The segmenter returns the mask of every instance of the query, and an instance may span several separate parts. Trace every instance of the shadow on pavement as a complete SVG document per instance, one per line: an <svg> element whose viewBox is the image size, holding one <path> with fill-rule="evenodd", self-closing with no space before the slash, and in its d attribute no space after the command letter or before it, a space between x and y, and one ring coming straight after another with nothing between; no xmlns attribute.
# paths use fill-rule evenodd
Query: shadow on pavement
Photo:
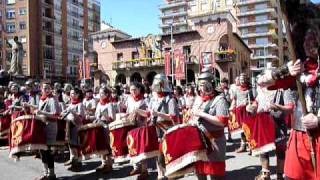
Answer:
<svg viewBox="0 0 320 180"><path fill-rule="evenodd" d="M241 180L251 180L255 179L255 175L256 177L259 173L261 169L261 166L249 166L244 168L231 171L228 171L226 176L226 180L236 180L234 179ZM274 166L270 166L271 173L273 174L275 171L276 167Z"/></svg>

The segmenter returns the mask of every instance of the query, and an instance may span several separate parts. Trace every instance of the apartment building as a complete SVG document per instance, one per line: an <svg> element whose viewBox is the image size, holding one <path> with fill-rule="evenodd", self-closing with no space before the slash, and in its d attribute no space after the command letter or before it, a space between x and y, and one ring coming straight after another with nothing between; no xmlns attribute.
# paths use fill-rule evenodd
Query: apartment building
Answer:
<svg viewBox="0 0 320 180"><path fill-rule="evenodd" d="M1 54L0 58L1 62L1 68L5 69L9 68L10 55L11 55L10 49L6 45L5 41L11 42L14 36L18 36L23 45L24 50L23 71L24 75L37 78L47 78L65 80L75 80L78 75L78 61L83 59L84 49L86 53L90 49L92 49L92 45L89 40L89 33L99 31L100 29L100 1L96 0L0 0L0 26L1 30L0 39Z"/></svg>
<svg viewBox="0 0 320 180"><path fill-rule="evenodd" d="M285 33L283 26L283 21L280 4L280 1L274 0L238 0L237 5L238 9L237 16L239 20L238 27L241 32L241 36L247 45L252 49L253 53L251 57L252 61L251 70L259 72L265 68L267 63L271 62L276 66L283 63L284 59L284 55Z"/></svg>

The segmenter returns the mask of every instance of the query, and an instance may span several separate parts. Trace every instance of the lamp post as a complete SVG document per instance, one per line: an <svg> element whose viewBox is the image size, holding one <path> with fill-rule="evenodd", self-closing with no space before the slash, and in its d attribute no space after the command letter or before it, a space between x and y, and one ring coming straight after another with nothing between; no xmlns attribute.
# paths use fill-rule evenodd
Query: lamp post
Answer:
<svg viewBox="0 0 320 180"><path fill-rule="evenodd" d="M173 38L173 20L170 24L170 36L171 34L170 38L171 36L170 40L171 54L171 73L172 71L171 75L172 81L172 85L174 85L174 56L173 41L174 41Z"/></svg>
<svg viewBox="0 0 320 180"><path fill-rule="evenodd" d="M82 73L83 77L82 81L85 82L85 69L86 71L85 66L85 52L86 54L85 49L85 41L87 41L87 39L83 37L81 38L82 40L82 52L83 50L82 55Z"/></svg>
<svg viewBox="0 0 320 180"><path fill-rule="evenodd" d="M267 54L266 51L266 46L264 46L264 68L266 69L267 68L266 55Z"/></svg>

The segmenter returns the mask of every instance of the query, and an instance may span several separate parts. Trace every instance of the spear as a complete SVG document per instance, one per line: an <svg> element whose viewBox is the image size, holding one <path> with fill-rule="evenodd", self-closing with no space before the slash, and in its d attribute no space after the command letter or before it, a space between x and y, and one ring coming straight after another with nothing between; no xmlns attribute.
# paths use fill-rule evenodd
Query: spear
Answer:
<svg viewBox="0 0 320 180"><path fill-rule="evenodd" d="M293 64L297 61L297 57L293 46L293 42L291 33L291 29L289 23L289 21L287 13L286 2L283 2L282 6L283 8L283 15L286 31L287 29L287 37L289 49L289 51L291 54ZM305 115L309 112L307 112L307 108L305 98L303 91L302 84L297 77L296 84L299 98L300 104L301 102L302 111L303 115ZM314 139L310 132L311 131L307 131L308 136L311 148L310 146L310 150L313 169L316 171L317 165L316 161L316 157L314 143Z"/></svg>

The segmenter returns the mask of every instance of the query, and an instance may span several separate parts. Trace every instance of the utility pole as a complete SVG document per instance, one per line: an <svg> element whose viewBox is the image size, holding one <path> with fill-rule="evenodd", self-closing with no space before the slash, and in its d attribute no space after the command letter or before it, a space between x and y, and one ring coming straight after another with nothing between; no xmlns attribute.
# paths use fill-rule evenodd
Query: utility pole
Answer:
<svg viewBox="0 0 320 180"><path fill-rule="evenodd" d="M171 73L172 83L173 87L174 85L174 56L173 41L173 19L172 22L170 24L171 36L170 40L171 52L171 70L172 68L171 72L173 73Z"/></svg>

